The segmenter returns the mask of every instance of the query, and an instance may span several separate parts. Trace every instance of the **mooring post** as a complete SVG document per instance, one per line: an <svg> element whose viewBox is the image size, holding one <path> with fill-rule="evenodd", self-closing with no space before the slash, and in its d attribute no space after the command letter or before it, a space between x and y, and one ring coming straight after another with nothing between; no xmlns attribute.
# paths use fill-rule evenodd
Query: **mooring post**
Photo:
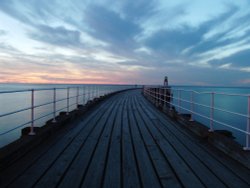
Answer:
<svg viewBox="0 0 250 188"><path fill-rule="evenodd" d="M250 96L248 96L248 108L247 112L248 112L247 122L246 133L247 131L246 138L246 147L245 145L244 150L250 150Z"/></svg>
<svg viewBox="0 0 250 188"><path fill-rule="evenodd" d="M54 93L53 91L54 94L53 99L53 118L52 123L56 123L56 88L53 89Z"/></svg>
<svg viewBox="0 0 250 188"><path fill-rule="evenodd" d="M211 97L210 112L210 127L209 132L213 132L214 131L213 126L213 124L214 120L213 122L214 118L214 92L211 93Z"/></svg>
<svg viewBox="0 0 250 188"><path fill-rule="evenodd" d="M35 135L34 128L34 89L32 89L31 92L31 124L30 131L28 135Z"/></svg>
<svg viewBox="0 0 250 188"><path fill-rule="evenodd" d="M66 115L69 115L69 95L70 89L71 88L67 87L67 111Z"/></svg>

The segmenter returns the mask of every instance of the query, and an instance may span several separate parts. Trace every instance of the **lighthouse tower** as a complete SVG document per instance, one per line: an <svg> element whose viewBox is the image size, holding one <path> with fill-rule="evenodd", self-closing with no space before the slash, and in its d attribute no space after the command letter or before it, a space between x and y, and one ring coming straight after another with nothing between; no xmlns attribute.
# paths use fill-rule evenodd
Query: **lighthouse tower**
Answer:
<svg viewBox="0 0 250 188"><path fill-rule="evenodd" d="M168 78L169 77L165 76L164 81L164 86L167 87L168 87Z"/></svg>

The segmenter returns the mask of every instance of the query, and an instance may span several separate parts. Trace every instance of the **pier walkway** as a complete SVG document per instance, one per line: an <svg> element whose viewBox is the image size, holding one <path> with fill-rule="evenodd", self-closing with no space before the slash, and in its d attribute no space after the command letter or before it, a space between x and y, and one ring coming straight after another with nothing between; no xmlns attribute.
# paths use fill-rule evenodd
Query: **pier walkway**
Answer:
<svg viewBox="0 0 250 188"><path fill-rule="evenodd" d="M44 187L48 188L53 187L87 187L85 188L105 187L109 188L114 187L148 187L152 188L163 187L189 187L193 188L200 187L250 187L250 171L214 148L205 142L191 135L187 130L171 120L159 111L144 98L139 90L131 90L116 94L103 102L97 106L83 117L81 121L63 131L59 131L52 139L46 141L31 152L27 154L0 173L0 187Z"/></svg>

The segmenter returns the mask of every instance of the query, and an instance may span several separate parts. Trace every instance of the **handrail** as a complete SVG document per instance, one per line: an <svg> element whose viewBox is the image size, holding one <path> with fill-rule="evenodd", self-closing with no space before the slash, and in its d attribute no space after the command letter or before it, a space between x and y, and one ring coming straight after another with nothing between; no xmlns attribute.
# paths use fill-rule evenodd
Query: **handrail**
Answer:
<svg viewBox="0 0 250 188"><path fill-rule="evenodd" d="M28 95L30 93L31 102L29 107L19 109L9 112L5 112L0 114L0 118L6 117L22 112L30 110L31 112L30 120L20 125L15 125L17 126L7 129L2 132L0 132L0 136L5 135L26 125L30 125L30 131L29 135L35 135L34 128L34 123L39 120L51 115L53 115L53 120L52 122L56 123L56 114L61 111L66 109L69 115L69 109L75 106L74 109L78 109L78 105L80 104L84 105L90 100L118 91L134 88L134 85L121 86L123 85L111 85L113 86L99 85L94 86L92 85L82 85L84 86L70 87L46 88L29 89L17 90L4 91L0 91L0 96L2 94L7 95L13 93L24 93ZM52 95L53 99L51 101L40 104L35 105L36 95L41 91L53 91ZM38 108L43 107L47 105L50 105L53 104L53 107L51 112L41 116L35 118L35 113ZM62 90L66 93L60 93L60 97L63 94L65 97L57 99L57 90ZM60 102L66 101L66 105L63 106L59 109L57 109L57 103L62 103ZM76 95L71 96L74 92ZM75 98L74 102L71 100ZM82 87L81 92L79 91Z"/></svg>
<svg viewBox="0 0 250 188"><path fill-rule="evenodd" d="M179 114L181 109L191 113L190 121L194 119L193 115L195 115L199 116L208 120L210 120L209 131L214 131L214 129L213 124L216 123L221 125L227 127L245 134L246 136L246 144L244 148L246 150L250 150L250 94L237 94L233 93L213 92L198 92L194 90L190 90L170 88L165 88L161 86L157 87L155 86L151 87L145 86L143 90L144 95L149 97L153 99L158 105L163 102L163 105L168 104L170 105L169 109L172 105L173 106L177 107L177 111ZM248 102L247 103L247 110L248 108L247 114L244 114L236 112L221 108L215 107L215 99L214 101L215 95L231 96L246 97ZM245 118L247 119L246 129L244 130L237 127L233 125L231 125L225 122L222 122L214 118L214 112L215 110L220 112L224 112L230 114ZM200 103L194 101L193 94L204 95L202 94L210 95L210 99L207 100L211 100L210 101L210 105L208 105ZM209 109L209 114L205 115L194 111L194 105L203 107ZM181 95L182 92L188 92L190 95L190 100L186 99L184 99ZM182 102L184 102L190 105L190 109L183 107ZM169 90L169 94L167 94L166 90ZM173 100L176 100L176 104L174 104ZM170 100L168 101L165 99L169 98Z"/></svg>
<svg viewBox="0 0 250 188"><path fill-rule="evenodd" d="M28 92L33 90L36 91L47 91L55 89L53 88L38 88L34 89L30 89L16 90L12 90L0 91L0 94L13 93L24 92ZM76 89L78 87L56 87L56 90L63 90L68 88L72 89Z"/></svg>

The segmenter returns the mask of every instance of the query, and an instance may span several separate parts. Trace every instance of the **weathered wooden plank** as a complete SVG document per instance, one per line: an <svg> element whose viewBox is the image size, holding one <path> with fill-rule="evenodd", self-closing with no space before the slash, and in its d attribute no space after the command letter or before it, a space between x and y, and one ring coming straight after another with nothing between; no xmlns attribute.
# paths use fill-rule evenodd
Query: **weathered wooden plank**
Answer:
<svg viewBox="0 0 250 188"><path fill-rule="evenodd" d="M50 149L47 153L37 160L35 164L34 164L29 168L9 186L14 187L20 187L20 185L25 185L26 187L30 187L34 185L46 172L53 164L62 153L70 144L76 137L79 133L80 131L84 131L84 129L89 128L89 126L88 122L93 119L94 116L90 116L78 126L73 129L68 133L64 136L54 145ZM104 106L104 107L100 109L101 110L96 112L99 114L103 114L106 110L105 105ZM109 103L106 103L107 107Z"/></svg>
<svg viewBox="0 0 250 188"><path fill-rule="evenodd" d="M93 132L98 135L99 135L100 130L96 130L100 127L97 125L101 118L105 116L105 114L97 114L88 124L88 128L83 131L80 132L80 133L74 140L61 154L53 164L44 176L40 179L36 185L36 187L55 187L59 182L61 180L67 169L72 162L76 156L84 146L87 139L92 135L91 133ZM109 108L113 105L109 103ZM107 111L104 112L107 113ZM99 128L102 129L102 127Z"/></svg>
<svg viewBox="0 0 250 188"><path fill-rule="evenodd" d="M25 173L26 170L35 163L39 160L39 158L46 154L50 149L54 145L63 137L70 128L69 126L68 128L61 131L58 131L57 134L53 136L53 138L48 139L44 141L43 142L40 146L35 148L24 156L14 163L9 167L3 171L2 171L0 176L1 178L0 183L0 187L5 187L10 184L17 179L18 179L18 177ZM78 124L79 124L79 122L75 122ZM73 124L73 126L75 125L77 124Z"/></svg>
<svg viewBox="0 0 250 188"><path fill-rule="evenodd" d="M119 106L115 119L113 131L111 138L111 142L109 148L106 165L104 176L103 185L104 188L115 188L122 187L122 180L121 175L122 177L121 170L122 172L121 165L122 164L121 157L121 140L122 120L122 115L124 106L126 102L126 100L128 96L126 94L123 98L122 102Z"/></svg>
<svg viewBox="0 0 250 188"><path fill-rule="evenodd" d="M145 123L149 125L147 126L156 126L158 129L169 143L172 145L180 156L186 156L182 158L191 168L196 176L200 177L199 178L203 183L205 185L209 187L214 186L221 187L226 186L212 173L208 169L200 160L196 158L194 154L187 149L188 147L192 147L192 145L184 146L179 142L179 140L170 133L166 131L163 133L162 134L163 125L160 124L158 119L154 118L154 119L150 121L150 120ZM140 112L142 115L144 114L141 108L140 107ZM145 114L147 115L143 117L145 117L149 114Z"/></svg>
<svg viewBox="0 0 250 188"><path fill-rule="evenodd" d="M156 111L152 109L149 110L144 112L149 113L150 110L161 122L161 124L160 122L154 124L160 129L162 129L163 133L168 139L172 137L168 135L176 136L174 138L178 138L180 142L184 145L184 147L188 149L205 165L207 169L216 175L224 185L231 187L239 186L244 187L248 187L249 185L247 182L243 181L235 174L219 162L213 157L205 150L200 147L199 148L198 142L199 143L196 139L196 141L188 135L177 129L178 125L173 122L165 117L161 114ZM178 145L174 144L177 149ZM141 105L141 107L143 106L144 107L146 105ZM212 176L208 176L209 178ZM170 133L168 132L171 131Z"/></svg>
<svg viewBox="0 0 250 188"><path fill-rule="evenodd" d="M192 143L191 142L190 144L188 139L184 141L183 139L182 139L184 147L189 148L198 159L204 164L206 168L204 169L207 169L202 172L210 170L221 182L223 182L224 185L231 187L239 186L242 187L249 187L249 185L248 185L244 182L237 176L235 174L220 163L209 155L209 153L205 152L199 148L198 148L196 144ZM209 178L213 177L212 175L208 175L210 176L206 176ZM202 177L207 174L200 174ZM196 170L197 173L200 171ZM163 133L165 135L166 135L164 131ZM188 163L192 164L191 162ZM161 128L163 128L162 125Z"/></svg>
<svg viewBox="0 0 250 188"><path fill-rule="evenodd" d="M214 147L209 144L204 144L200 147L204 150L206 150L208 155L216 160L228 169L232 171L234 174L240 178L250 186L250 170L243 166L233 159L228 157L227 155L220 151L218 151L218 149Z"/></svg>
<svg viewBox="0 0 250 188"><path fill-rule="evenodd" d="M115 107L112 112L108 117L106 121L104 132L102 134L98 142L95 153L94 154L91 161L86 174L83 180L81 187L99 187L102 185L102 181L104 174L104 170L106 163L110 140L114 125L115 118L117 114L117 112L119 105L122 101L118 100L116 103Z"/></svg>
<svg viewBox="0 0 250 188"><path fill-rule="evenodd" d="M199 179L194 173L190 167L183 159L184 156L180 156L175 150L175 149L164 137L154 126L147 126L150 131L156 142L159 146L166 157L170 164L174 170L179 179L185 187L191 187L189 188L196 187L204 187L204 186ZM146 107L145 105L144 108Z"/></svg>
<svg viewBox="0 0 250 188"><path fill-rule="evenodd" d="M67 170L67 171L59 185L59 187L78 187L81 185L82 181L83 178L93 157L99 140L103 132L108 118L112 112L116 102L115 100L114 103L109 106L106 110L104 115L93 125L95 129L90 135L77 155L70 166Z"/></svg>
<svg viewBox="0 0 250 188"><path fill-rule="evenodd" d="M155 171L151 160L150 159L144 144L142 141L139 131L137 127L137 123L135 120L134 113L133 113L135 109L133 108L132 104L132 100L130 97L129 104L130 102L130 107L128 115L129 119L130 132L132 136L132 142L134 146L135 150L135 153L137 160L139 171L141 178L143 188L144 187L161 187L161 185L158 177Z"/></svg>
<svg viewBox="0 0 250 188"><path fill-rule="evenodd" d="M240 164L236 161L217 149L209 144L210 143L202 142L200 144L200 141L184 128L167 118L166 118L161 121L164 125L166 125L167 124L163 122L166 121L173 126L164 126L166 128L173 133L176 137L181 138L186 137L185 141L183 141L184 146L185 144L194 144L194 146L190 148L193 152L199 158L210 168L214 169L215 170L211 170L218 176L223 176L223 178L219 178L224 182L228 182L226 184L230 183L226 180L229 179L234 184L235 181L229 177L224 172L227 171L231 171L231 176L232 174L250 186L250 172L247 168Z"/></svg>
<svg viewBox="0 0 250 188"><path fill-rule="evenodd" d="M128 100L130 99L126 99L126 103L123 110L122 125L122 149L121 147L122 153L122 187L129 187L133 188L142 187L141 182L138 170L138 165L136 159L135 153L129 128L129 124L128 113L129 109Z"/></svg>
<svg viewBox="0 0 250 188"><path fill-rule="evenodd" d="M183 129L171 121L156 109L142 97L139 91L128 91L112 97L88 115L84 120L55 142L51 142L50 146L41 146L41 150L37 150L33 160L31 154L18 164L22 164L17 174L14 173L13 178L9 178L6 185L13 187L98 187L213 187L249 187L249 170L240 171L236 164L230 165L230 160L225 156L219 155L211 149L207 149L206 145L200 143ZM47 152L42 154L42 148Z"/></svg>
<svg viewBox="0 0 250 188"><path fill-rule="evenodd" d="M137 122L138 122L138 126L142 136L143 137L144 145L146 145L148 151L151 157L151 159L153 163L159 178L163 187L182 187L181 183L180 183L172 169L168 163L168 162L156 143L155 142L151 134L148 130L146 126L145 127L146 122L150 121L149 117L148 117L144 114L139 114L139 111L137 102L138 98L136 98L133 104L134 105L136 109L134 112L135 117Z"/></svg>

